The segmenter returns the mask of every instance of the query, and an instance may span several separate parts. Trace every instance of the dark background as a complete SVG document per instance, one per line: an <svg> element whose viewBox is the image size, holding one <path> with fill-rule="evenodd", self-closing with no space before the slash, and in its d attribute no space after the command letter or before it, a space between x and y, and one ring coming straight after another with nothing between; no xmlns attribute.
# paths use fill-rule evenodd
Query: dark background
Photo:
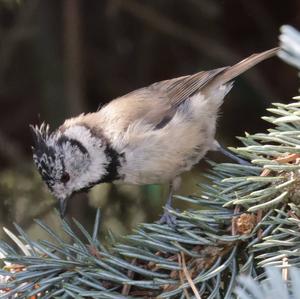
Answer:
<svg viewBox="0 0 300 299"><path fill-rule="evenodd" d="M39 217L54 226L57 222L57 215L53 212L54 200L49 194L32 164L29 125L47 121L53 129L70 116L96 110L99 105L130 91L153 82L199 71L233 64L251 54L277 46L280 25L287 24L300 28L300 1L225 0L163 0L159 1L117 0L62 0L2 1L0 3L0 216L0 223L9 227L14 220L32 234L39 234L31 219ZM218 139L225 145L238 145L235 135L243 135L245 131L252 133L266 129L268 125L260 119L271 102L286 101L297 94L298 82L296 71L276 57L261 64L239 78L223 106L218 128ZM87 226L91 225L96 206L102 206L102 220L105 227L122 234L141 221L151 221L158 218L167 193L167 186L133 187L124 186L118 187L106 184L93 189L88 198L84 195L78 196L72 200L69 212ZM180 194L200 193L196 185L201 179L201 173L206 166L204 162L185 177ZM208 157L221 161L225 157L215 154Z"/></svg>

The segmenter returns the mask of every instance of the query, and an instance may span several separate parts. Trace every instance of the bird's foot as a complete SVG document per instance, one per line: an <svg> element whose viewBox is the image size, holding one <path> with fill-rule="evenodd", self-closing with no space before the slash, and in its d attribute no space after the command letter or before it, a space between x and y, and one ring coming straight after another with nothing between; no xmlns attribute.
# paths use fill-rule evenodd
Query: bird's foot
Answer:
<svg viewBox="0 0 300 299"><path fill-rule="evenodd" d="M156 222L159 224L167 224L169 226L173 228L175 227L177 223L176 218L177 217L173 215L166 209L168 208L170 208L166 206L166 208L163 214L159 220Z"/></svg>

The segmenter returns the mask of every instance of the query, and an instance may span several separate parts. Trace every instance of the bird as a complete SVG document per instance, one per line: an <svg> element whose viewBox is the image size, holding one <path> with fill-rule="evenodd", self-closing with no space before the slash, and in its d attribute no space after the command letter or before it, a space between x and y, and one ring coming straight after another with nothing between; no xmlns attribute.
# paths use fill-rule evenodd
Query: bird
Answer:
<svg viewBox="0 0 300 299"><path fill-rule="evenodd" d="M131 92L123 96L118 97L94 112L84 113L66 120L59 128L51 132L48 124L43 123L39 126L30 125L34 142L33 149L33 160L41 176L54 196L58 200L61 217L65 217L68 199L75 193L88 190L97 184L106 183L144 185L169 183L169 193L163 214L160 220L161 224L176 225L176 221L170 212L173 194L179 187L181 174L188 171L204 157L208 151L216 151L222 148L215 138L216 128L219 111L225 97L231 89L235 78L258 63L277 54L278 48L274 48L257 54L254 54L232 66L223 67L158 82Z"/></svg>

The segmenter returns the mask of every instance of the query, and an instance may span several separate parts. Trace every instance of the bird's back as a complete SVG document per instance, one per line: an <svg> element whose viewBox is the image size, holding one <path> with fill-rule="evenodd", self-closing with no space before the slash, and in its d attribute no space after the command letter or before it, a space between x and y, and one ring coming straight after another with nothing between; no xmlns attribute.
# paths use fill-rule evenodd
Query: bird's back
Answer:
<svg viewBox="0 0 300 299"><path fill-rule="evenodd" d="M278 51L278 47L258 54L254 54L249 57L230 67L225 67L207 71L203 71L190 75L158 82L131 92L125 95L115 99L96 112L83 115L66 121L65 126L69 126L78 123L83 123L90 127L103 131L111 136L118 135L124 132L136 122L143 122L151 125L156 128L166 124L175 114L179 106L189 100L193 95L200 94L208 98L215 90L217 94L220 86L225 85L239 75L260 62L274 55ZM215 104L217 108L221 105L219 97L211 97L211 106Z"/></svg>
<svg viewBox="0 0 300 299"><path fill-rule="evenodd" d="M127 181L139 184L146 183L154 183L164 180L168 180L184 171L189 169L203 157L207 151L213 147L216 122L219 107L222 103L225 96L231 88L231 81L237 76L261 61L272 56L277 52L277 47L259 54L255 54L230 67L225 67L155 83L147 87L141 88L114 100L96 112L88 114L66 121L64 127L76 124L82 124L91 129L93 133L106 139L114 149L125 155L126 165L123 165L123 176Z"/></svg>

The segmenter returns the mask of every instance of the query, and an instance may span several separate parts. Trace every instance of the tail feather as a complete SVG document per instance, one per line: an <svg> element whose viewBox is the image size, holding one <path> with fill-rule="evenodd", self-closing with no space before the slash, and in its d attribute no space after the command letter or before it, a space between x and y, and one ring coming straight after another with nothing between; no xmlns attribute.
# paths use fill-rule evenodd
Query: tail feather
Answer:
<svg viewBox="0 0 300 299"><path fill-rule="evenodd" d="M218 76L217 75L216 80L222 84L226 83L230 81L242 73L246 71L262 61L269 58L273 56L278 52L279 48L277 47L258 54L254 54L243 60L232 66L227 68L227 69Z"/></svg>

